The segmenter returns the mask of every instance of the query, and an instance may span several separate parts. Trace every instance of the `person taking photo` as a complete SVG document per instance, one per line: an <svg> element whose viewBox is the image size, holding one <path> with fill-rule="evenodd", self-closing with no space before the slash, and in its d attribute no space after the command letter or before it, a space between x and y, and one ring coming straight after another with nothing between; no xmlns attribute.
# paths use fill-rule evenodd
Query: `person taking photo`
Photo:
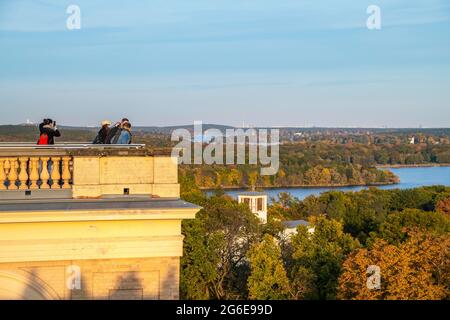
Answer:
<svg viewBox="0 0 450 320"><path fill-rule="evenodd" d="M57 129L56 122L51 119L44 119L42 123L39 126L40 136L38 141L38 145L54 145L55 143L55 137L60 137L61 135L60 131Z"/></svg>

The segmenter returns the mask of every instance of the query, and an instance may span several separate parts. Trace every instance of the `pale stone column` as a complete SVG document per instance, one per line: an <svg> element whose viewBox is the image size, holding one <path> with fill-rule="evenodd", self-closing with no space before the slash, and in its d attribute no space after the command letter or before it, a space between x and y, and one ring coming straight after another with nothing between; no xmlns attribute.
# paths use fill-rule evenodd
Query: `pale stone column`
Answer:
<svg viewBox="0 0 450 320"><path fill-rule="evenodd" d="M37 182L39 179L39 172L38 168L39 158L35 157L31 157L33 158L30 158L30 177L29 175L30 182L30 186L29 188L34 190L39 188L37 184Z"/></svg>
<svg viewBox="0 0 450 320"><path fill-rule="evenodd" d="M5 190L7 189L5 185L6 176L4 168L4 159L0 158L0 190Z"/></svg>
<svg viewBox="0 0 450 320"><path fill-rule="evenodd" d="M70 172L69 163L71 159L71 157L64 157L62 158L63 166L62 175L63 183L62 187L63 189L67 189L71 188L70 183L71 174Z"/></svg>
<svg viewBox="0 0 450 320"><path fill-rule="evenodd" d="M61 157L51 157L51 159L53 162L53 169L51 175L52 184L51 187L53 189L58 189L62 187L59 185L59 181L61 178L60 169L60 165Z"/></svg>
<svg viewBox="0 0 450 320"><path fill-rule="evenodd" d="M48 165L49 157L40 157L42 165L40 177L41 181L42 185L41 183L40 189L49 189L50 187L48 181L50 177L50 175L48 171Z"/></svg>
<svg viewBox="0 0 450 320"><path fill-rule="evenodd" d="M15 190L17 189L16 182L18 178L18 163L17 158L11 158L9 159L10 165L10 170L8 175L8 179L10 183L8 189L11 190Z"/></svg>
<svg viewBox="0 0 450 320"><path fill-rule="evenodd" d="M19 157L20 165L20 173L18 179L19 177L20 184L19 188L20 190L24 190L28 189L28 184L27 186L28 180L28 159L30 158L22 157L20 159Z"/></svg>

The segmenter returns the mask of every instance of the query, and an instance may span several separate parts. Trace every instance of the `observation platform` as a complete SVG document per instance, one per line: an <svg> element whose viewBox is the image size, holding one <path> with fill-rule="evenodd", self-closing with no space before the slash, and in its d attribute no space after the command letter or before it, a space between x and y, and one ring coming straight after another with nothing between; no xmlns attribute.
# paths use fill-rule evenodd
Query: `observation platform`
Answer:
<svg viewBox="0 0 450 320"><path fill-rule="evenodd" d="M0 143L0 299L179 299L179 287L180 259L183 253L183 238L180 225L184 219L194 219L200 207L181 200L176 159L172 158L168 149L151 149L143 145L94 145L86 143L61 143L51 146L39 146L27 143Z"/></svg>

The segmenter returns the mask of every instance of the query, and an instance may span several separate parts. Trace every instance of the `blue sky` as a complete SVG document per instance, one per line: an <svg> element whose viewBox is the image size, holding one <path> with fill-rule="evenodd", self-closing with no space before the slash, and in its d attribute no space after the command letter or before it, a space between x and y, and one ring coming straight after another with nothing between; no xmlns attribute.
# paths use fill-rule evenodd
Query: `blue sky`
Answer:
<svg viewBox="0 0 450 320"><path fill-rule="evenodd" d="M48 117L69 125L95 125L104 118L117 119L127 115L135 125L168 125L187 124L197 120L209 123L239 125L243 122L255 125L296 126L439 127L450 127L450 2L446 0L203 0L129 0L125 2L116 0L0 0L0 124L16 123ZM377 32L366 29L367 7L372 4L379 5L382 15L382 29ZM72 3L81 8L82 30L66 30L67 8Z"/></svg>

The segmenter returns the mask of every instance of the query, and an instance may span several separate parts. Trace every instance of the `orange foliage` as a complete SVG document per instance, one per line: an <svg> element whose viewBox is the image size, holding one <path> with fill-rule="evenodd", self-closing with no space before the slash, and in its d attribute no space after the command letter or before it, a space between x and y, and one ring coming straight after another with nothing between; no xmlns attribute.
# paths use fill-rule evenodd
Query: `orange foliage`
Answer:
<svg viewBox="0 0 450 320"><path fill-rule="evenodd" d="M417 232L412 232L408 240L398 246L390 245L383 240L377 240L371 249L361 249L349 256L343 265L343 272L339 280L338 299L375 300L383 299L394 300L436 300L449 298L450 278L450 235L439 237ZM367 268L371 265L379 266L381 273L381 287L377 289L369 289L367 285Z"/></svg>
<svg viewBox="0 0 450 320"><path fill-rule="evenodd" d="M450 197L445 199L444 199L440 201L436 204L436 211L437 211L450 216Z"/></svg>

